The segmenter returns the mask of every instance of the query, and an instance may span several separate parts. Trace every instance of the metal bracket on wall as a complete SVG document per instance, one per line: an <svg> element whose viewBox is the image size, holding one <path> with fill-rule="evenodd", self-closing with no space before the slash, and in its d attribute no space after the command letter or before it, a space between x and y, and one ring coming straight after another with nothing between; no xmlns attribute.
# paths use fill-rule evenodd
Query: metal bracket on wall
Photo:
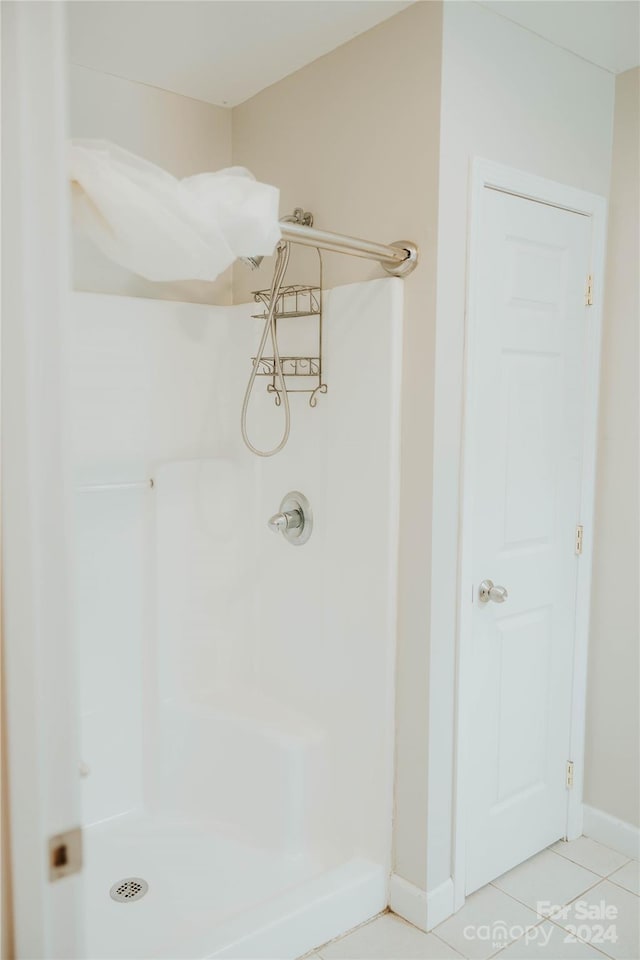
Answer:
<svg viewBox="0 0 640 960"><path fill-rule="evenodd" d="M48 843L48 867L49 881L54 882L64 877L80 872L82 868L82 829L78 827L60 834L51 836Z"/></svg>

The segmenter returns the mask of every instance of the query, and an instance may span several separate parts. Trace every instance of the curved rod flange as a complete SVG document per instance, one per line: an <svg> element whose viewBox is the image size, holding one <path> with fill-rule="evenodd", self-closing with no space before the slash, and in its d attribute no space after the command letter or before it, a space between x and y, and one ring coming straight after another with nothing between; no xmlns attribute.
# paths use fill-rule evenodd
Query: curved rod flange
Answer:
<svg viewBox="0 0 640 960"><path fill-rule="evenodd" d="M390 245L406 250L408 254L407 258L399 262L389 262L381 261L382 266L389 275L400 277L405 277L412 273L418 264L419 254L419 250L417 245L410 241L396 241Z"/></svg>

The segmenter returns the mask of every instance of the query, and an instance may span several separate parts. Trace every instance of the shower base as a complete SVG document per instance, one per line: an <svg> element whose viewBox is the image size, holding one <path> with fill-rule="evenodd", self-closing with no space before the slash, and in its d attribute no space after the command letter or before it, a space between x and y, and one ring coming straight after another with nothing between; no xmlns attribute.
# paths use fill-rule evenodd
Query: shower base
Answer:
<svg viewBox="0 0 640 960"><path fill-rule="evenodd" d="M86 957L90 960L178 960L214 958L294 958L373 916L386 907L386 878L383 866L359 859L336 865L309 858L279 856L276 852L258 849L221 831L129 814L85 829L85 917ZM113 884L130 876L146 880L149 889L141 899L118 903L109 896Z"/></svg>

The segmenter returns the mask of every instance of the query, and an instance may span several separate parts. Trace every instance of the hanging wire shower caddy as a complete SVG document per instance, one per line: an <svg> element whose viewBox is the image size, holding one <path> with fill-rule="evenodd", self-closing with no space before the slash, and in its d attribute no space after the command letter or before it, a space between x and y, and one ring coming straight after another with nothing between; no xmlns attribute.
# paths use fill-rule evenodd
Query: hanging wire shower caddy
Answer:
<svg viewBox="0 0 640 960"><path fill-rule="evenodd" d="M323 381L323 270L321 249L377 261L388 274L398 277L408 276L418 264L419 248L411 241L399 241L386 245L313 228L313 215L297 207L292 214L281 218L281 239L276 248L276 260L271 290L254 291L254 299L265 308L263 313L254 316L265 321L243 401L241 417L241 430L244 443L251 452L262 457L269 457L281 451L288 441L291 423L289 393L309 393L309 406L316 407L318 394L327 394L327 386ZM257 376L270 378L266 391L274 395L276 405L284 407L284 430L279 443L270 450L260 449L251 442L247 429L248 406ZM277 321L298 317L317 317L317 348L313 355L281 356L277 334ZM289 261L291 243L314 247L319 257L319 285L283 285ZM240 258L249 267L257 269L263 259L263 255L245 256ZM273 347L273 357L265 356L266 343L270 334ZM298 384L305 382L305 386L290 387L292 377Z"/></svg>
<svg viewBox="0 0 640 960"><path fill-rule="evenodd" d="M322 259L321 252L317 250L319 261L319 283L315 285L290 284L282 287L277 296L274 318L274 337L278 335L277 327L278 321L309 317L317 317L317 337L314 355L297 355L280 357L283 376L289 381L293 378L298 386L286 386L286 393L310 393L309 404L312 408L316 406L318 394L327 394L327 386L323 381L323 282ZM280 406L282 402L282 386L277 385L278 378L275 356L258 358L252 357L253 365L257 365L256 376L270 378L271 382L267 384L267 391L274 395L275 405ZM270 307L271 290L253 291L254 301L263 305L264 312L252 315L255 319L266 320Z"/></svg>

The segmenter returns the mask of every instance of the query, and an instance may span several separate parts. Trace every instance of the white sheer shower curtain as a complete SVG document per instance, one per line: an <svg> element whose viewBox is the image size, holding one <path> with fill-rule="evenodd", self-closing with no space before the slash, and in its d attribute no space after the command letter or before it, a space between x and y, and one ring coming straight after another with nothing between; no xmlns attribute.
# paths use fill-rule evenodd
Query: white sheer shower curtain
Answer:
<svg viewBox="0 0 640 960"><path fill-rule="evenodd" d="M238 167L202 174L179 180L159 167L107 141L75 140L69 144L68 160L74 222L112 261L152 281L214 280L239 257L271 255L280 237L278 219L279 189L257 182L248 170Z"/></svg>

